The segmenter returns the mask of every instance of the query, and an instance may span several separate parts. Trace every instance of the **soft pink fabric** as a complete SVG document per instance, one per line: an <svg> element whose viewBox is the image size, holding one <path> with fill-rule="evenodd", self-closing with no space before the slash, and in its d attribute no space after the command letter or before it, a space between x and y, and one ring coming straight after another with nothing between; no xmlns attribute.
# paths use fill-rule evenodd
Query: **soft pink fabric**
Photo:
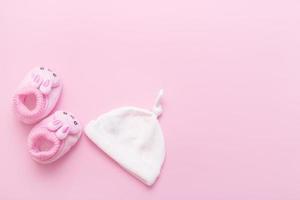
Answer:
<svg viewBox="0 0 300 200"><path fill-rule="evenodd" d="M60 80L54 72L53 73L50 69L43 67L32 69L25 77L19 86L14 96L13 101L14 110L19 119L25 123L30 124L35 123L43 118L49 114L54 108L61 94L62 88L62 84ZM31 103L31 107L27 105ZM28 103L26 101L32 101Z"/></svg>
<svg viewBox="0 0 300 200"><path fill-rule="evenodd" d="M81 135L81 126L77 119L71 114L66 112L58 111L53 114L47 118L42 121L34 127L29 135L28 140L28 144L29 152L34 160L40 163L46 164L54 161L58 159L68 152L73 145L77 142Z"/></svg>
<svg viewBox="0 0 300 200"><path fill-rule="evenodd" d="M53 157L58 151L61 144L61 141L51 132L46 129L36 129L30 136L28 142L29 150L33 158L34 159L41 162L45 162Z"/></svg>

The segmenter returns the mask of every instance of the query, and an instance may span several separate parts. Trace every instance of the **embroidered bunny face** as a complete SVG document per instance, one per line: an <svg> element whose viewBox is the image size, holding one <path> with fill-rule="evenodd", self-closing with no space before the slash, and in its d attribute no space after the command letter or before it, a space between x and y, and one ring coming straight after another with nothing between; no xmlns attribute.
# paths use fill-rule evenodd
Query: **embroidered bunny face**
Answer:
<svg viewBox="0 0 300 200"><path fill-rule="evenodd" d="M44 67L39 67L41 68L37 68L32 72L31 77L31 82L32 86L38 88L42 93L46 95L50 93L51 89L57 87L59 84L59 79L56 73L52 72L53 71L49 69Z"/></svg>
<svg viewBox="0 0 300 200"><path fill-rule="evenodd" d="M62 111L57 111L53 116L52 120L48 123L47 127L49 131L55 132L57 138L61 140L65 139L68 135L69 134L74 135L79 133L81 129L81 125L80 124L72 114Z"/></svg>

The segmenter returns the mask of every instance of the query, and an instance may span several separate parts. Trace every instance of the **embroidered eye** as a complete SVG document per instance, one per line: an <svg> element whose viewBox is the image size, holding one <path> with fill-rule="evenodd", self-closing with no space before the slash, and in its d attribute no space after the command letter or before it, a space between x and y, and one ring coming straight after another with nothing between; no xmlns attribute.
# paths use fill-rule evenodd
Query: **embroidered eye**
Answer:
<svg viewBox="0 0 300 200"><path fill-rule="evenodd" d="M53 73L53 76L56 77L57 76L56 73Z"/></svg>
<svg viewBox="0 0 300 200"><path fill-rule="evenodd" d="M76 121L74 121L74 125L78 125L78 122Z"/></svg>
<svg viewBox="0 0 300 200"><path fill-rule="evenodd" d="M67 112L63 112L64 115L67 115Z"/></svg>
<svg viewBox="0 0 300 200"><path fill-rule="evenodd" d="M40 67L40 70L44 70L45 68L44 67Z"/></svg>

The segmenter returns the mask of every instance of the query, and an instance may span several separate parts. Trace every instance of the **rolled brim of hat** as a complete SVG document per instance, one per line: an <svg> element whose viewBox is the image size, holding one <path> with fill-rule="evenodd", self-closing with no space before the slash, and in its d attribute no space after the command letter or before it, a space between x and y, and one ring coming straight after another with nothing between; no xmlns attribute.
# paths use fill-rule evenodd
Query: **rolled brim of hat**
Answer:
<svg viewBox="0 0 300 200"><path fill-rule="evenodd" d="M147 110L134 107L121 107L123 108L116 109L102 115L95 120L90 121L85 128L85 133L95 144L130 173L147 185L152 185L156 180L160 173L165 157L165 148L163 135L156 114Z"/></svg>

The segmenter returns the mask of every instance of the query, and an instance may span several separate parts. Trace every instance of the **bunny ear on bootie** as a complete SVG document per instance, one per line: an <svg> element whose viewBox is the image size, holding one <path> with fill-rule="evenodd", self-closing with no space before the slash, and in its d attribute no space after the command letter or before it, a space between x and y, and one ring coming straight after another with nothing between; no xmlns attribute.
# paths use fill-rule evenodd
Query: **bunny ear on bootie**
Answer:
<svg viewBox="0 0 300 200"><path fill-rule="evenodd" d="M130 173L147 185L152 185L160 174L161 168L165 158L165 147L163 135L160 125L157 118L162 113L161 100L164 91L161 90L156 100L152 111L147 110L135 107L122 107L111 111L100 116L95 120L90 121L85 128L85 132L89 139L90 139L100 148Z"/></svg>

